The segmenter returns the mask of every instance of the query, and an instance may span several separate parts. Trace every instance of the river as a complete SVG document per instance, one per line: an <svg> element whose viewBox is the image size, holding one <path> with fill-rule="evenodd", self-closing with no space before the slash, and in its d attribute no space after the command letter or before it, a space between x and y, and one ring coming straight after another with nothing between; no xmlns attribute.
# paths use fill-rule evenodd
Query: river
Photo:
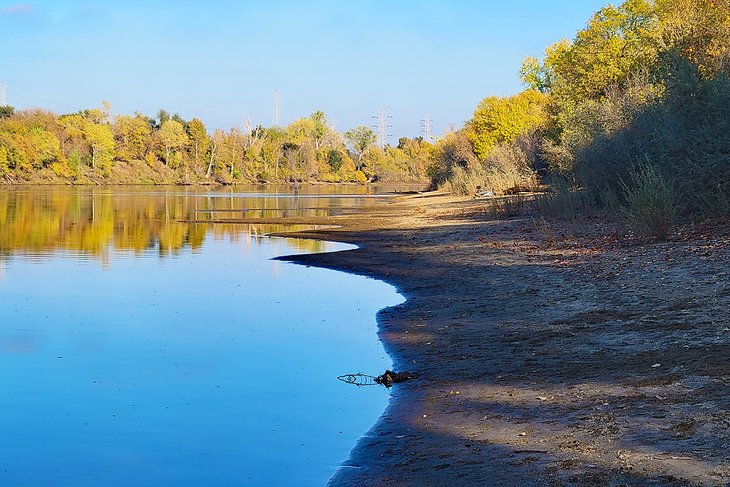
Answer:
<svg viewBox="0 0 730 487"><path fill-rule="evenodd" d="M376 421L388 402L388 392L380 388L355 388L336 380L338 375L353 372L380 373L391 364L376 336L376 311L403 301L391 285L358 276L275 261L270 258L293 253L337 251L353 247L342 244L264 236L282 227L225 223L191 223L225 218L331 215L367 204L387 204L387 200L363 187L303 187L295 194L288 188L75 188L55 187L0 189L0 432L0 484L16 486L74 485L79 486L324 485L360 437Z"/></svg>

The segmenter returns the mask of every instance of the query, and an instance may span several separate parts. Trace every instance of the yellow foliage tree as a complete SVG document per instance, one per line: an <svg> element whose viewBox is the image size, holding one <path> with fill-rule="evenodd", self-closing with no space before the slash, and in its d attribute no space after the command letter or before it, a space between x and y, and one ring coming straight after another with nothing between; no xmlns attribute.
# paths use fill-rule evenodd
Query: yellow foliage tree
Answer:
<svg viewBox="0 0 730 487"><path fill-rule="evenodd" d="M512 143L521 135L537 128L547 120L546 109L547 95L535 90L527 90L517 95L505 98L499 97L488 97L481 101L477 107L471 120L467 122L467 134L474 147L474 152L481 158L486 157L495 146L502 143Z"/></svg>
<svg viewBox="0 0 730 487"><path fill-rule="evenodd" d="M164 146L165 154L165 164L169 165L171 161L171 155L173 152L185 147L188 142L188 137L181 123L172 119L170 119L165 121L160 129L159 134L161 140Z"/></svg>

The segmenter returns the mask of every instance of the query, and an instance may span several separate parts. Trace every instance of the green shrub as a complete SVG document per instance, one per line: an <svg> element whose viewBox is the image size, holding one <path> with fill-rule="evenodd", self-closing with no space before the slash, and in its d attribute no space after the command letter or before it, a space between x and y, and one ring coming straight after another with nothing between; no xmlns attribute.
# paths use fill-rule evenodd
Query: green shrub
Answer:
<svg viewBox="0 0 730 487"><path fill-rule="evenodd" d="M629 173L629 181L621 183L625 195L626 205L626 215L629 224L636 233L661 240L666 239L678 213L679 208L676 190L652 165L645 164L636 167Z"/></svg>

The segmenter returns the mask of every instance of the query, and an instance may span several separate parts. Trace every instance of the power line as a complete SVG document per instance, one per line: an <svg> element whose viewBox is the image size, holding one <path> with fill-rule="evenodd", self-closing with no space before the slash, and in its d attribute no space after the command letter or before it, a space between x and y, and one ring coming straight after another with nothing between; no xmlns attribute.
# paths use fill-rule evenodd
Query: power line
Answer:
<svg viewBox="0 0 730 487"><path fill-rule="evenodd" d="M280 119L280 94L278 89L273 92L273 126L278 126Z"/></svg>
<svg viewBox="0 0 730 487"><path fill-rule="evenodd" d="M387 142L388 135L387 130L388 128L392 128L392 125L387 124L387 120L394 118L386 114L387 107L381 107L378 111L378 115L371 118L377 119L378 121L377 125L373 127L378 129L378 143L381 148L384 148Z"/></svg>
<svg viewBox="0 0 730 487"><path fill-rule="evenodd" d="M6 91L6 92L13 96L44 103L58 106L74 110L83 110L80 108L63 104L47 100L34 97Z"/></svg>

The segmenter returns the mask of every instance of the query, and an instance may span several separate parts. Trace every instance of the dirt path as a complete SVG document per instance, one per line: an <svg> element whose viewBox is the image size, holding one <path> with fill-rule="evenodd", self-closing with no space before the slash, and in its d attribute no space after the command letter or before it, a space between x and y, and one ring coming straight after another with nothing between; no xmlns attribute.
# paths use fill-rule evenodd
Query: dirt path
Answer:
<svg viewBox="0 0 730 487"><path fill-rule="evenodd" d="M730 485L730 245L728 237L706 234L679 235L672 243L637 244L596 223L554 225L523 218L502 222L486 219L483 201L461 201L444 196L408 198L389 206L339 220L345 227L309 233L310 237L360 243L359 250L293 257L288 260L378 277L395 285L408 301L379 313L380 335L398 370L418 371L419 379L396 385L392 402L378 424L362 439L330 483L336 486L400 486L489 485L493 486Z"/></svg>

